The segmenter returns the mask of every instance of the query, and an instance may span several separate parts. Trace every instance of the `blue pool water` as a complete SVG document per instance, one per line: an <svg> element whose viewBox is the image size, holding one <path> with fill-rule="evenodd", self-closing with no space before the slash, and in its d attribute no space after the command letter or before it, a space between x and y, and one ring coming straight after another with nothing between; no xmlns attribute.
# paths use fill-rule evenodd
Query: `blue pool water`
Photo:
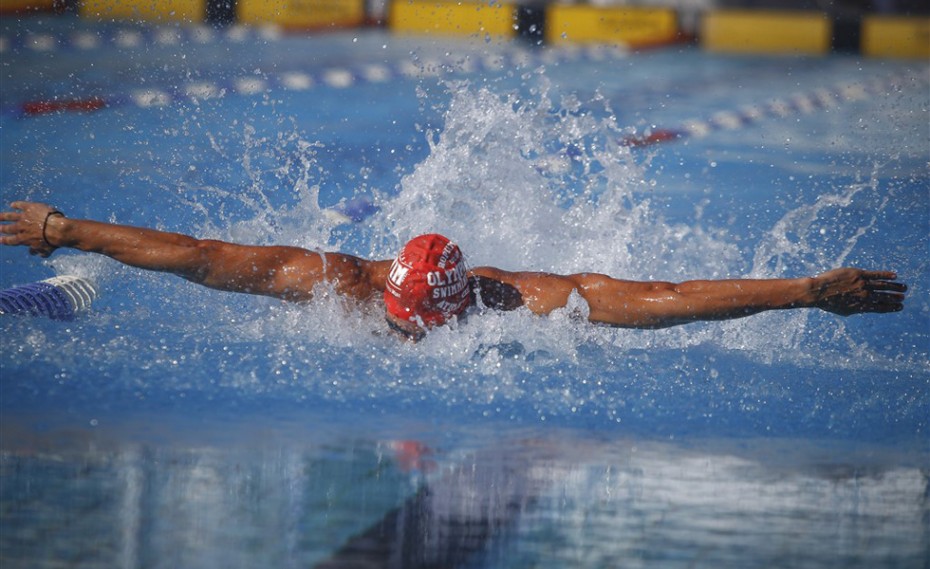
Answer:
<svg viewBox="0 0 930 569"><path fill-rule="evenodd" d="M308 307L202 289L169 275L141 273L100 257L60 251L46 262L11 247L0 250L0 289L67 273L94 280L102 294L91 310L70 322L5 316L1 319L0 557L4 567L348 567L360 559L375 567L878 567L926 567L930 545L930 215L930 76L925 62L822 58L714 56L686 47L645 52L532 50L522 44L396 37L375 29L308 37L236 29L206 38L181 30L102 25L55 17L1 22L0 200L47 200L68 214L243 242L289 244L388 259L413 234L438 230L459 241L471 264L565 272L592 270L633 279L799 276L846 264L895 270L912 287L903 313L841 318L803 310L657 331L619 330L581 325L567 311L542 320L527 313L483 314L411 346L386 333L379 315L326 299ZM27 116L24 103L57 100L107 101L103 111ZM680 138L636 149L620 142L662 129ZM370 204L354 222L334 213L360 201Z"/></svg>

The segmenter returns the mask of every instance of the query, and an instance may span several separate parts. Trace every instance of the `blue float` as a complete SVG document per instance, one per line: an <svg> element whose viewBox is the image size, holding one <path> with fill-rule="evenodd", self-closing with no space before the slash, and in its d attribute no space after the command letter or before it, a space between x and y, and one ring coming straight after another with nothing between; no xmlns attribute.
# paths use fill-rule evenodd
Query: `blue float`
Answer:
<svg viewBox="0 0 930 569"><path fill-rule="evenodd" d="M7 289L0 292L0 314L17 314L44 317L56 320L71 320L79 313L88 309L97 296L97 290L93 283L86 279L80 277L65 275Z"/></svg>

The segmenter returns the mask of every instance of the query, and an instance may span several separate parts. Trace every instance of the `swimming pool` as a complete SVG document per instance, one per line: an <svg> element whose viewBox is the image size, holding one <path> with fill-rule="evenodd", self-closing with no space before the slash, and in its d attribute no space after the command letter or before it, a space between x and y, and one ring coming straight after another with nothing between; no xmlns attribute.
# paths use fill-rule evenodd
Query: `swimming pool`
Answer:
<svg viewBox="0 0 930 569"><path fill-rule="evenodd" d="M66 273L93 279L102 293L91 311L70 322L3 317L0 557L5 567L97 566L160 567L346 566L359 558L376 566L519 567L709 566L718 567L925 566L930 532L930 330L928 192L930 77L925 63L836 57L806 58L715 57L687 47L628 54L611 50L531 50L519 44L402 38L371 30L302 37L233 28L206 38L173 28L118 27L56 18L4 21L0 198L46 200L73 215L256 243L286 243L386 258L411 234L437 229L459 241L471 264L570 272L590 269L635 279L802 275L845 264L895 269L912 288L903 313L842 319L812 312L767 314L732 322L641 332L581 326L568 313L541 320L524 313L482 315L409 346L384 333L380 317L326 301L307 307L203 290L171 276L140 273L98 257L60 252L46 263L9 248L0 249L0 288ZM98 112L26 113L25 102L106 102ZM678 137L634 149L623 141L667 130ZM87 44L81 49L34 49L36 37Z"/></svg>

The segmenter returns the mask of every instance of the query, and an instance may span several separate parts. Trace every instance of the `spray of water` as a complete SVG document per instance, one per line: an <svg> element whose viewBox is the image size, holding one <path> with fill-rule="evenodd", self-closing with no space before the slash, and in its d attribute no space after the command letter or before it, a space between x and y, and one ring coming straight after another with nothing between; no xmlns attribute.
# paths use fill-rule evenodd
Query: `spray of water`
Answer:
<svg viewBox="0 0 930 569"><path fill-rule="evenodd" d="M102 367L116 375L136 361L156 371L162 386L186 390L199 380L164 372L189 364L215 371L210 382L237 390L354 401L389 396L408 403L436 393L449 406L465 400L493 409L528 400L537 416L586 410L613 418L650 404L655 393L671 388L652 376L651 354L701 346L725 352L736 351L755 361L857 368L889 364L850 336L839 322L802 311L766 314L727 323L696 324L659 331L610 329L585 323L586 305L576 294L567 307L544 319L520 309L511 313L482 312L434 332L417 345L402 342L385 330L380 306L351 306L323 286L309 306L204 291L180 281L132 273L142 283L135 300L98 317L125 324L127 313L136 324L101 349L77 342L55 352L61 367L85 350L95 351ZM438 231L458 241L471 265L560 272L596 271L623 278L677 280L746 273L747 253L712 228L668 222L652 208L647 161L618 142L626 132L604 99L585 101L553 93L542 79L530 95L461 83L447 84L451 96L440 130L424 132L430 146L427 158L410 169L395 189L385 189L380 212L366 222L371 238L363 255L389 259L404 240L418 233ZM192 208L204 208L204 231L208 236L250 243L288 243L319 250L340 250L344 238L320 204L320 185L326 175L316 160L321 146L286 132L273 139L260 137L247 125L242 127L244 186L232 189L201 185L181 189L184 202ZM751 277L810 274L842 263L851 257L859 239L873 227L888 199L873 180L840 188L787 213L749 254ZM55 260L57 270L96 279L105 291L127 277L126 269L99 257L63 256ZM152 326L147 294L159 295L158 310L178 316ZM683 377L696 365L712 381L717 371L682 358ZM55 342L38 337L35 352L17 357L40 359L41 345ZM616 394L629 382L640 402ZM204 206L211 201L234 203L223 210ZM178 345L164 338L183 338Z"/></svg>
<svg viewBox="0 0 930 569"><path fill-rule="evenodd" d="M499 94L488 88L455 84L443 131L430 134L430 156L402 180L399 194L375 221L384 235L394 236L393 248L414 234L430 231L446 232L461 244L473 265L492 265L510 269L545 270L563 273L594 271L632 279L684 280L712 275L743 275L745 253L711 229L667 222L650 207L647 162L638 161L619 141L623 131L606 102L597 99L583 104L571 96L557 99L543 86L535 99L526 100L514 93ZM580 325L576 318L559 317L543 323L536 319L482 317L480 324L467 326L440 342L463 354L486 345L525 344L529 354L537 350L570 361L576 359L582 346L593 344L617 350L672 348L709 344L728 350L738 350L765 361L787 358L812 363L823 357L822 329L812 324L808 311L765 315L729 323L700 324L660 331L612 330ZM756 247L749 276L760 278L813 274L845 263L860 237L873 227L887 202L874 180L820 196L815 203L788 212ZM843 350L856 346L840 332L845 341L829 343ZM867 219L849 212L870 211ZM827 326L842 327L832 318ZM563 315L578 312L570 306Z"/></svg>

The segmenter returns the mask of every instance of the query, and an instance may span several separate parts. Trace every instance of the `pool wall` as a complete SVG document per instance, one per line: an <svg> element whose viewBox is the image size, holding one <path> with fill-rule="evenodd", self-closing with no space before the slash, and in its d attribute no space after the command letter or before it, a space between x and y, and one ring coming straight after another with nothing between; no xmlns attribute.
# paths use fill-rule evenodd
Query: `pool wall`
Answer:
<svg viewBox="0 0 930 569"><path fill-rule="evenodd" d="M565 4L533 1L515 2L454 2L446 0L412 0L398 3L385 0L308 0L297 2L282 0L159 0L2 0L0 14L39 12L78 12L83 18L171 23L274 25L290 30L313 31L384 25L397 33L454 36L481 36L491 39L525 38L539 44L587 43L614 44L643 49L678 42L696 42L707 50L726 53L823 54L834 52L857 52L870 57L930 58L930 13L918 3L902 2L892 3L881 13L839 6L830 11L793 8L804 3L775 3L777 8L759 8L752 2L749 9L720 7L718 1L659 2L654 5L621 5Z"/></svg>

